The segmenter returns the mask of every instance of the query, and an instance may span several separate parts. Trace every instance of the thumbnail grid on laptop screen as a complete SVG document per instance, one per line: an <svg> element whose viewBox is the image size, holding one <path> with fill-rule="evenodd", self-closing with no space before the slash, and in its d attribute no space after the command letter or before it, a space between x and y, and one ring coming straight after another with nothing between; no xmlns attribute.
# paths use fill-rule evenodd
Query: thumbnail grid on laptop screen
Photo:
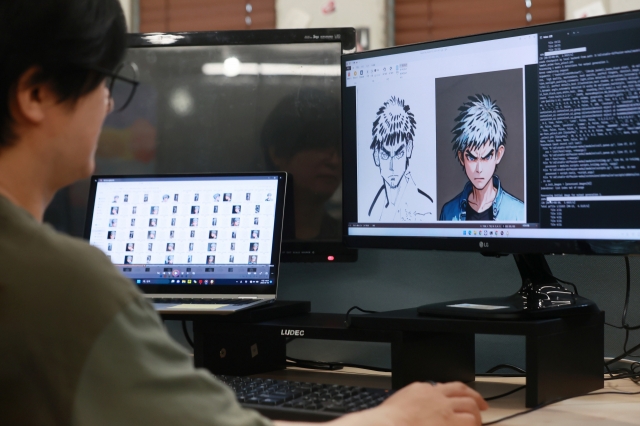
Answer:
<svg viewBox="0 0 640 426"><path fill-rule="evenodd" d="M277 176L247 177L226 177L131 178L99 179L97 183L89 243L99 248L131 279L141 279L137 283L166 284L181 284L180 278L195 276L202 278L223 278L217 284L238 284L237 279L253 275L268 277L272 257L278 183Z"/></svg>

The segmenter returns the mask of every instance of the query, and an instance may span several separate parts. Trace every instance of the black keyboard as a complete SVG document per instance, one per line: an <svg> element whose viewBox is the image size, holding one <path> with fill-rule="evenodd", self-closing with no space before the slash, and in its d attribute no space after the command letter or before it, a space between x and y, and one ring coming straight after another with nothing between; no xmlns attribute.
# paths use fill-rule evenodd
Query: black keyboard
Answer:
<svg viewBox="0 0 640 426"><path fill-rule="evenodd" d="M252 303L259 301L258 299L222 299L200 298L152 298L152 303L168 303L191 304L214 304L237 305L244 305Z"/></svg>
<svg viewBox="0 0 640 426"><path fill-rule="evenodd" d="M343 414L363 410L377 406L392 394L393 390L337 385L244 377L217 375L216 377L234 390L239 402L245 407L255 409L270 418L282 420L328 420L338 417Z"/></svg>

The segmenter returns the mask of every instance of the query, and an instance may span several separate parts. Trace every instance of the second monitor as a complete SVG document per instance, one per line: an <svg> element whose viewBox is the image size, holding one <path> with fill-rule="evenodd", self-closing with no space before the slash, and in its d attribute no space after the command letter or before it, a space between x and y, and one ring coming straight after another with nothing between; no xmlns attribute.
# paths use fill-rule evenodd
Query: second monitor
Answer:
<svg viewBox="0 0 640 426"><path fill-rule="evenodd" d="M640 160L638 149L640 130L640 12L573 21L343 56L343 113L345 180L345 240L353 247L419 248L478 252L487 255L514 254L523 280L521 289L513 297L451 302L420 310L429 314L499 318L505 317L572 315L595 306L562 287L552 275L543 253L608 254L640 253Z"/></svg>

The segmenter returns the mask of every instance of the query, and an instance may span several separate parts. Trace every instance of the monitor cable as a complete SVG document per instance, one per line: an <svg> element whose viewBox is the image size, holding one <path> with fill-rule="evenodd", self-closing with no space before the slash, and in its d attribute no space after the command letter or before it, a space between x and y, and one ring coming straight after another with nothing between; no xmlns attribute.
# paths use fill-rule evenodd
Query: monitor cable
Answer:
<svg viewBox="0 0 640 426"><path fill-rule="evenodd" d="M189 334L187 326L187 322L186 320L182 320L182 328L184 336L187 342L191 347L193 350L194 348L194 344L193 340Z"/></svg>
<svg viewBox="0 0 640 426"><path fill-rule="evenodd" d="M376 311L366 310L361 308L357 306L352 306L347 312L345 316L345 320L344 323L345 327L350 327L351 324L350 313L355 310L359 311L363 313L372 314L379 313Z"/></svg>
<svg viewBox="0 0 640 426"><path fill-rule="evenodd" d="M508 396L526 388L526 385L521 385L505 393L494 396L488 397L484 397L485 401L491 401L499 399Z"/></svg>
<svg viewBox="0 0 640 426"><path fill-rule="evenodd" d="M631 364L629 367L621 367L613 370L609 367L615 363L621 361L628 356L634 358L640 357L639 355L633 355L640 348L640 344L629 349L627 348L631 331L640 329L640 325L636 326L629 325L627 321L627 316L630 302L631 282L631 277L629 257L625 255L626 279L626 289L621 322L620 326L604 322L608 326L625 331L625 338L623 346L623 354L605 361L605 368L610 377L605 380L614 380L620 378L628 378L640 385L640 363L631 361L627 362Z"/></svg>
<svg viewBox="0 0 640 426"><path fill-rule="evenodd" d="M525 370L516 366L509 364L500 364L491 368L484 373L476 374L479 376L518 376L523 376L527 373ZM507 369L512 370L516 372L516 374L494 374L497 370Z"/></svg>
<svg viewBox="0 0 640 426"><path fill-rule="evenodd" d="M626 279L626 290L621 323L621 326L617 326L609 323L604 323L607 325L614 328L618 329L625 330L625 339L623 347L625 353L626 353L631 357L640 357L640 355L635 355L631 354L631 352L627 350L627 347L631 331L638 330L640 329L640 325L632 326L627 323L627 316L630 300L631 282L631 278L629 257L625 255Z"/></svg>
<svg viewBox="0 0 640 426"><path fill-rule="evenodd" d="M391 372L391 369L382 367L369 366L360 364L345 362L329 362L321 361L303 360L287 356L287 364L288 366L312 369L332 371L339 370L345 367L355 368L387 373Z"/></svg>
<svg viewBox="0 0 640 426"><path fill-rule="evenodd" d="M553 275L551 275L552 278L561 283L573 287L575 295L578 296L579 296L578 290L576 285L575 284L568 281L563 280L558 278Z"/></svg>

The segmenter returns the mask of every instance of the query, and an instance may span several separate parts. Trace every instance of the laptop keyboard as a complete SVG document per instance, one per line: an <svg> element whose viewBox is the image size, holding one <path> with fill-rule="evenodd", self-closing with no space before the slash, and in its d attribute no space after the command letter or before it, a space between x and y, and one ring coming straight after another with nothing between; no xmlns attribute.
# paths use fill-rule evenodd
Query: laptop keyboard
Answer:
<svg viewBox="0 0 640 426"><path fill-rule="evenodd" d="M260 301L257 299L223 299L201 298L152 298L152 303L183 304L213 304L236 305L246 305Z"/></svg>
<svg viewBox="0 0 640 426"><path fill-rule="evenodd" d="M245 406L263 411L255 406L266 407L276 407L285 410L303 410L309 412L331 414L337 415L371 408L380 404L394 392L393 390L337 385L244 377L217 375L216 377L233 389L239 402Z"/></svg>

